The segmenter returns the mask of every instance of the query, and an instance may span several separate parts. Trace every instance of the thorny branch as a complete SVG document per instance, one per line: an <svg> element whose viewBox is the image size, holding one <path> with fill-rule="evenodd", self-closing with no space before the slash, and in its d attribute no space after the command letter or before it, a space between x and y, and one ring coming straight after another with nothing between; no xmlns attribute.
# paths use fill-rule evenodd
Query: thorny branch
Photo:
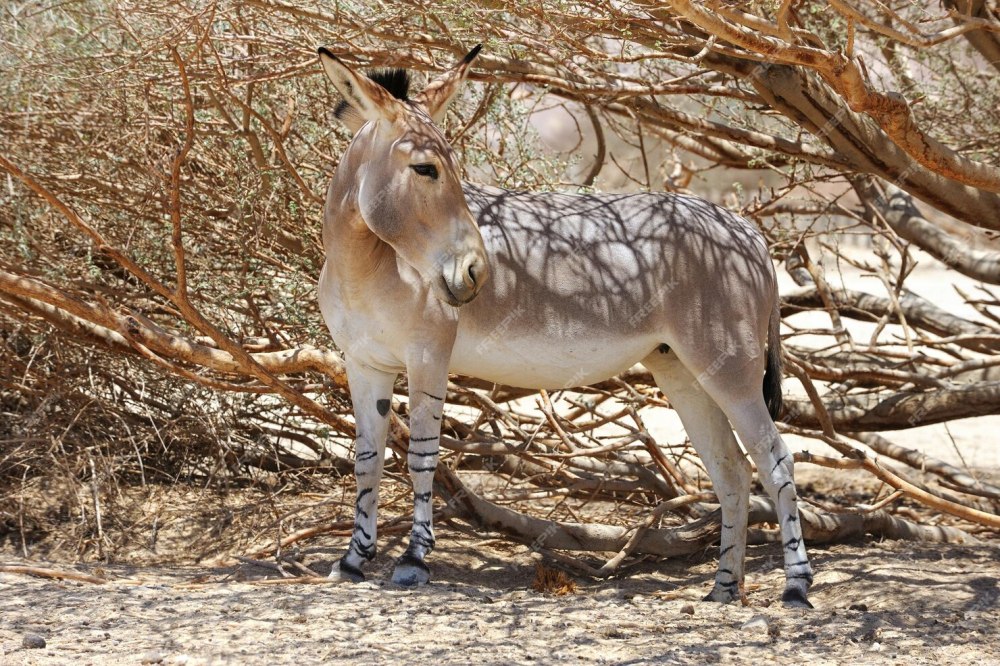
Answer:
<svg viewBox="0 0 1000 666"><path fill-rule="evenodd" d="M1000 82L979 71L1000 63L1000 24L989 2L948 2L939 13L878 3L837 1L825 15L785 1L771 8L672 1L665 5L436 3L433 10L407 3L376 3L368 10L329 10L294 0L194 3L183 0L134 0L109 13L102 3L84 1L39 12L7 7L12 32L0 48L5 72L0 114L0 378L0 530L18 534L23 546L48 528L44 514L24 508L25 490L49 468L90 488L102 522L80 505L80 550L114 556L117 524L108 520L125 483L183 479L205 483L349 474L353 429L342 357L329 347L315 305L321 203L330 174L349 137L329 117L335 100L314 62L317 43L372 66L405 66L424 74L444 69L472 43L486 42L469 87L445 126L472 179L518 188L691 189L741 210L765 230L776 260L800 286L782 301L789 390L781 430L805 436L843 456L798 455L799 462L864 471L892 491L804 513L808 539L829 540L867 532L902 538L961 540L983 527L997 527L998 484L875 433L1000 412L1000 298L996 293L1000 221ZM645 371L635 368L600 385L548 395L454 377L449 387L438 488L444 517L458 516L502 531L542 551L595 550L613 553L579 569L607 575L633 555L694 553L717 537L718 524L703 468L687 442L652 437L642 416L670 406ZM955 309L911 289L915 250L921 262L970 278ZM578 131L582 170L537 137L543 114L559 114ZM259 554L350 526L327 518L315 524L278 520L279 537L250 550ZM388 476L404 481L407 405L402 381L394 408ZM67 19L92 27L95 41L68 60L59 36ZM839 279L845 271L878 278L866 292ZM754 498L752 524L774 521L769 502Z"/></svg>

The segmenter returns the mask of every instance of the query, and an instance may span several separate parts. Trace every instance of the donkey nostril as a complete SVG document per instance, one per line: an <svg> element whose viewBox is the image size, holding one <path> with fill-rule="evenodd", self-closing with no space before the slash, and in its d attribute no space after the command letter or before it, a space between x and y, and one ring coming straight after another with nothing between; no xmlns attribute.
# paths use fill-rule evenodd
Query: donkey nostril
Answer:
<svg viewBox="0 0 1000 666"><path fill-rule="evenodd" d="M478 257L473 255L466 258L463 264L463 269L462 278L466 287L471 290L475 289L477 284L479 275L481 272L481 262Z"/></svg>
<svg viewBox="0 0 1000 666"><path fill-rule="evenodd" d="M474 289L476 285L476 275L475 271L476 265L474 262L473 264L469 265L463 277L464 284L470 289Z"/></svg>

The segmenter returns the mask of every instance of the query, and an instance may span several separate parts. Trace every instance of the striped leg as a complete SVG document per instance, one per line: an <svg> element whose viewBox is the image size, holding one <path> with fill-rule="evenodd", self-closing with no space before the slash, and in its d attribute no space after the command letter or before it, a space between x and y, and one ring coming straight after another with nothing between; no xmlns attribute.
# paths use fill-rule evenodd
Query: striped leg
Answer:
<svg viewBox="0 0 1000 666"><path fill-rule="evenodd" d="M756 465L762 483L775 505L780 523L786 578L786 585L782 597L784 604L791 607L813 608L807 597L807 592L813 581L813 573L808 560L797 507L797 497L793 473L793 458L770 418L765 422L758 417L757 433L764 433L755 441L748 435L741 437Z"/></svg>
<svg viewBox="0 0 1000 666"><path fill-rule="evenodd" d="M346 364L349 386L356 420L355 462L355 473L357 488L354 529L348 550L330 576L356 582L364 581L361 564L376 557L377 515L379 484L382 473L393 385L396 375L351 362L349 357Z"/></svg>
<svg viewBox="0 0 1000 666"><path fill-rule="evenodd" d="M751 473L750 466L736 440L727 417L673 353L663 354L658 351L643 361L679 416L692 445L704 463L719 499L722 513L722 526L719 564L713 589L703 600L727 603L739 599L744 578L744 566L747 538L747 522Z"/></svg>
<svg viewBox="0 0 1000 666"><path fill-rule="evenodd" d="M392 578L393 583L406 586L414 586L427 583L430 579L430 571L424 560L435 544L432 520L433 516L433 481L439 454L440 424L447 384L447 372L445 367L423 366L411 367L408 371L410 406L410 438L407 460L409 472L414 490L414 514L409 546L397 562Z"/></svg>
<svg viewBox="0 0 1000 666"><path fill-rule="evenodd" d="M793 459L776 428L762 399L746 399L742 402L733 400L726 407L726 411L740 439L755 463L761 483L775 504L782 537L786 584L782 599L786 606L813 608L806 595L813 579L812 570L808 560L796 503L797 498L793 475Z"/></svg>

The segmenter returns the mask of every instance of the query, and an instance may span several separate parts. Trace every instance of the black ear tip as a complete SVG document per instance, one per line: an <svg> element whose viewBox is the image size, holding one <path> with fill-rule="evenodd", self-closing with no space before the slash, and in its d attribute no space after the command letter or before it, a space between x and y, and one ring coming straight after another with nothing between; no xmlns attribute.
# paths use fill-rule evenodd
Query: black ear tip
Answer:
<svg viewBox="0 0 1000 666"><path fill-rule="evenodd" d="M483 45L480 43L475 46L465 57L462 62L465 64L471 63L477 56L481 50Z"/></svg>
<svg viewBox="0 0 1000 666"><path fill-rule="evenodd" d="M331 51L324 46L320 46L317 50L317 53L322 56L324 55L335 60L339 60Z"/></svg>

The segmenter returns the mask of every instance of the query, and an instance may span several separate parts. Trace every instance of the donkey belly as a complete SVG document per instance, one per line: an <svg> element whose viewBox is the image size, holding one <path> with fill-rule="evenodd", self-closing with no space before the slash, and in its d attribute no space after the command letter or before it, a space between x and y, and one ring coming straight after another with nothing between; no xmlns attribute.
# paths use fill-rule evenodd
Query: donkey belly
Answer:
<svg viewBox="0 0 1000 666"><path fill-rule="evenodd" d="M565 337L542 333L523 334L513 330L498 329L483 334L468 326L462 326L461 320L449 367L450 372L466 375L509 386L533 389L557 389L597 383L626 370L649 354L662 341L651 335L624 337L607 334L603 335Z"/></svg>

